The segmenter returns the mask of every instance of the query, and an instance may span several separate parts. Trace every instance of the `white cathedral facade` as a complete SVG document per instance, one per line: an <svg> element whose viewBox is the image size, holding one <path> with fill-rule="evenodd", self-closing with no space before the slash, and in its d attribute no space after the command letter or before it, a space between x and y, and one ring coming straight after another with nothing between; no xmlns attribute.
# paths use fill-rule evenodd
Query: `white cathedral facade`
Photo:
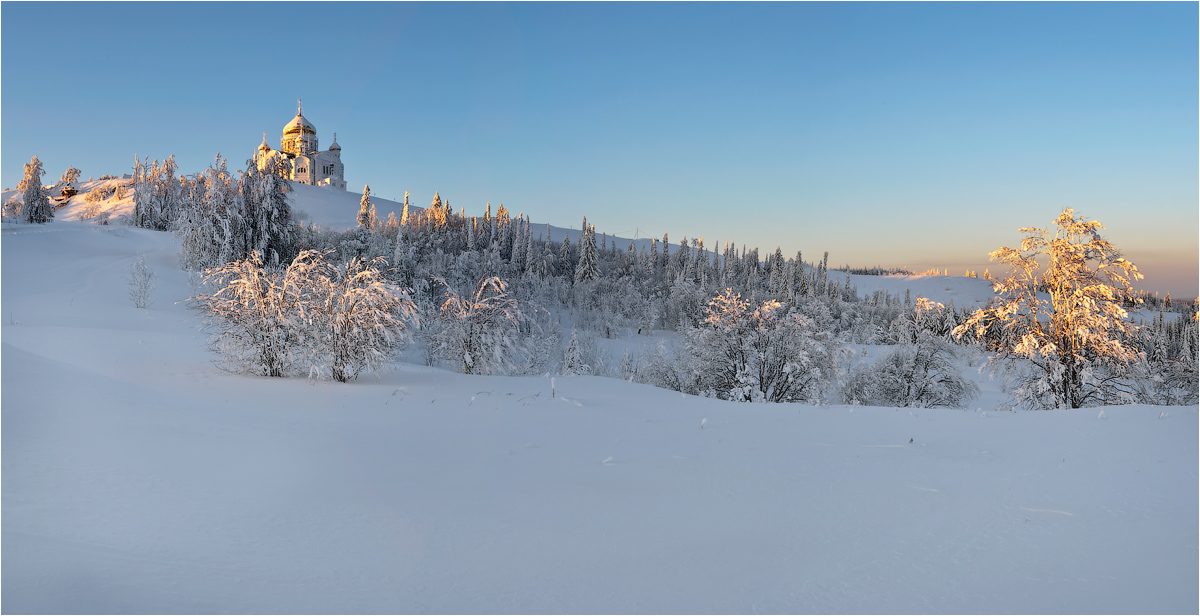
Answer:
<svg viewBox="0 0 1200 616"><path fill-rule="evenodd" d="M297 115L284 126L279 149L275 151L267 144L265 134L255 156L255 161L259 169L263 169L269 162L281 163L290 180L314 186L327 186L343 190L347 187L344 177L344 167L340 159L341 147L337 142L335 132L333 142L328 150L320 151L315 126L302 115L302 106L298 106Z"/></svg>

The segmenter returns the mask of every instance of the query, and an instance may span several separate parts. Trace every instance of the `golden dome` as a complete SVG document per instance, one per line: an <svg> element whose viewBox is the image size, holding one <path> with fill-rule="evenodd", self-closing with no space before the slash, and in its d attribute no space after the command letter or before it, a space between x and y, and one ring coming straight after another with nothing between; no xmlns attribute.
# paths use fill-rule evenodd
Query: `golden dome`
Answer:
<svg viewBox="0 0 1200 616"><path fill-rule="evenodd" d="M283 129L283 135L298 134L310 134L315 135L316 131L315 126L305 118L298 113Z"/></svg>

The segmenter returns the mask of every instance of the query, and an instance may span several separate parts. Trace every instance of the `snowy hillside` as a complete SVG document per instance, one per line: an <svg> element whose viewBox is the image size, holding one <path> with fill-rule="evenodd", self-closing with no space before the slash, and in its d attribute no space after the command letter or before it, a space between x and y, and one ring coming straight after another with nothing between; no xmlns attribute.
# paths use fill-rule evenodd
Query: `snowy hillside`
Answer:
<svg viewBox="0 0 1200 616"><path fill-rule="evenodd" d="M831 279L849 280L862 297L881 289L901 296L905 290L911 290L913 297L925 297L943 304L954 302L958 308L982 306L993 294L990 282L982 279L957 276L871 276L831 272ZM361 193L311 186L290 182L293 212L304 222L341 229L355 226L361 200ZM81 182L80 194L72 198L56 214L56 220L88 220L101 213L110 218L132 212L132 197L114 198L91 205L86 199L86 193L100 186L116 186L124 181L120 180ZM393 213L400 218L404 204L372 196L378 218L385 219ZM581 230L549 226L549 239L560 243L565 236L577 244ZM638 250L649 249L651 240L645 238L634 240L613 236L606 239L620 250L625 250L631 241ZM532 221L533 234L540 239L545 233L547 225ZM416 213L425 209L415 204L415 198L410 200L410 212ZM17 191L7 191L2 196L3 201L9 199ZM468 211L466 215L482 215L482 211ZM1148 312L1138 317L1148 319L1155 314ZM678 248L678 244L671 244L672 252Z"/></svg>
<svg viewBox="0 0 1200 616"><path fill-rule="evenodd" d="M290 182L293 207L310 222L335 228L347 228L355 226L362 195L358 193L294 183ZM402 215L403 204L373 196L372 201L376 208L378 218L385 219L393 212L398 219ZM560 242L566 237L577 243L581 234L580 230L550 226L549 240ZM471 204L466 211L466 216L483 216L486 205ZM414 196L410 198L410 212L415 213L424 209L425 201ZM545 235L546 223L532 222L534 235L540 238ZM609 241L616 241L619 248L623 250L629 246L630 239L612 237ZM650 247L650 239L635 240L635 247ZM460 210L459 204L451 203L455 212ZM499 208L500 203L492 204L495 212ZM512 215L520 214L514 211Z"/></svg>
<svg viewBox="0 0 1200 616"><path fill-rule="evenodd" d="M987 380L976 410L736 404L605 378L471 377L411 363L348 384L232 375L216 369L183 299L192 292L169 233L72 221L75 202L51 224L2 226L3 612L69 612L850 613L1196 613L1198 609L1197 407L1126 406L1072 411L997 413L998 386ZM985 291L985 280L853 277L862 295L877 285L965 305ZM358 195L326 195L301 186L296 205L320 223L354 219ZM140 250L158 276L151 307L135 310L127 297L126 270Z"/></svg>

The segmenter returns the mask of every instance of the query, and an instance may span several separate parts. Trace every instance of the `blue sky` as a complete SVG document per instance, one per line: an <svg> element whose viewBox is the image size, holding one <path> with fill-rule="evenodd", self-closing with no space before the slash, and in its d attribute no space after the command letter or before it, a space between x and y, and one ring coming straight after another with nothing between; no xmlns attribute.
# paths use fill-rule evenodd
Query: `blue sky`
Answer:
<svg viewBox="0 0 1200 616"><path fill-rule="evenodd" d="M1048 225L1064 206L1105 223L1111 239L1145 272L1144 288L1196 297L1200 245L1197 3L835 4L623 4L23 3L1 5L0 176L5 187L15 186L30 155L38 154L54 178L70 163L89 175L128 172L135 153L159 159L174 153L183 171L200 171L218 151L240 168L265 133L274 148L299 96L325 148L336 130L352 190L369 183L378 196L429 203L435 190L468 213L481 213L487 201L556 225L577 227L583 215L605 232L728 241L815 258L828 249L833 264L984 269L989 251L1019 242L1018 227Z"/></svg>

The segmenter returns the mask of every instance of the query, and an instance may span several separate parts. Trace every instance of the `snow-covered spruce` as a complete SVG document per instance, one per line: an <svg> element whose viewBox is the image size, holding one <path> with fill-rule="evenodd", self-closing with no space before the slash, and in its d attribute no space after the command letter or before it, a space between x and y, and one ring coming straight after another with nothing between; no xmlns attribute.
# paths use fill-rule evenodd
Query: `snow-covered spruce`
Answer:
<svg viewBox="0 0 1200 616"><path fill-rule="evenodd" d="M571 338L565 351L560 371L563 376L570 376L587 375L592 373L592 367L585 362L583 358L583 353L578 339L577 332L573 329L571 333Z"/></svg>
<svg viewBox="0 0 1200 616"><path fill-rule="evenodd" d="M24 175L17 188L21 195L21 201L19 205L14 202L10 214L14 218L19 217L26 222L38 224L49 222L53 218L53 214L48 191L41 185L41 179L45 172L41 162L35 154L30 161L24 165Z"/></svg>

